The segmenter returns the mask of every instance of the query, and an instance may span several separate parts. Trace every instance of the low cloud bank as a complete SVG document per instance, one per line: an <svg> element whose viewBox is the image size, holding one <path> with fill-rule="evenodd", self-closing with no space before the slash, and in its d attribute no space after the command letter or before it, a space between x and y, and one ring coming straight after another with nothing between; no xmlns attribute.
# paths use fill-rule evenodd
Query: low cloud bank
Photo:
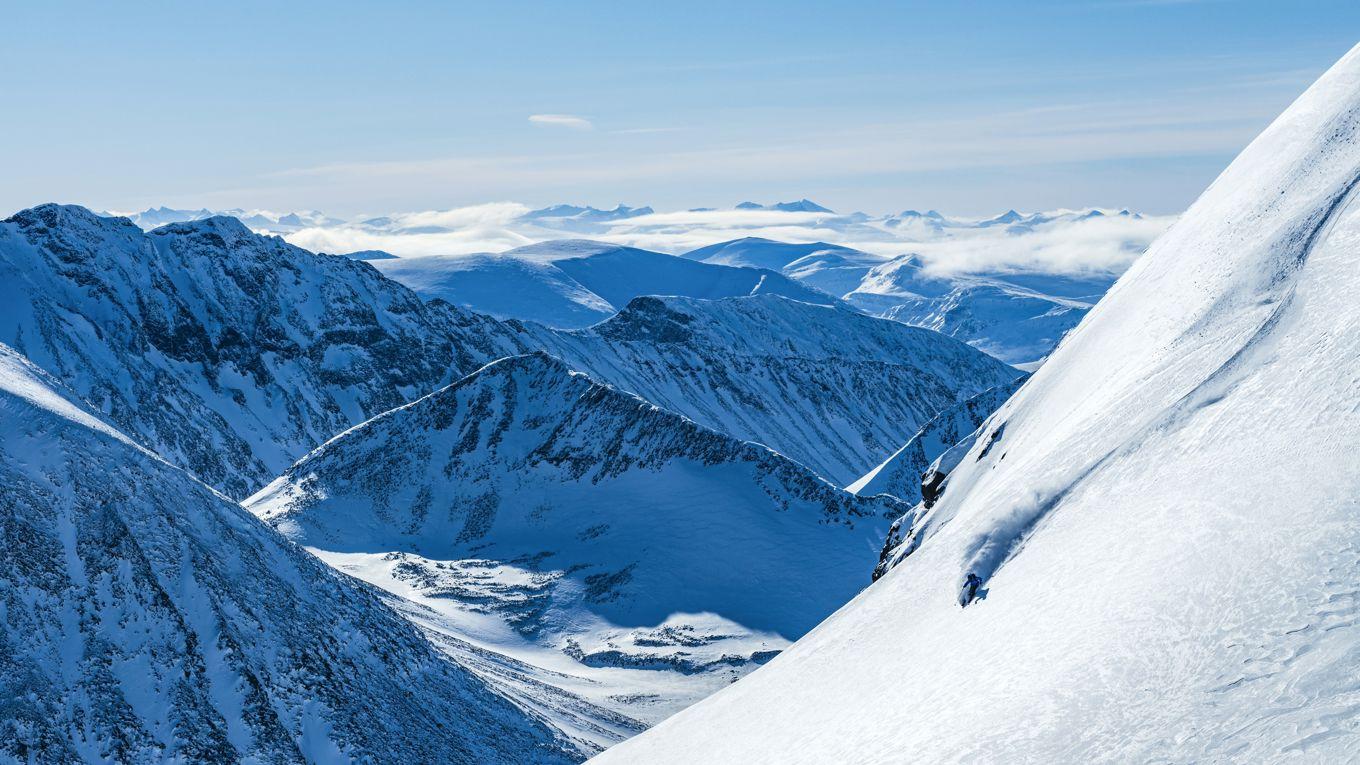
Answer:
<svg viewBox="0 0 1360 765"><path fill-rule="evenodd" d="M677 254L719 242L750 236L789 242L824 242L850 247L886 258L917 253L931 272L942 275L1006 271L1033 271L1049 273L1120 273L1174 220L1174 216L1146 217L1114 210L1063 210L1019 216L1019 221L1003 223L974 219L937 218L732 209L659 212L611 220L603 210L555 217L535 216L521 203L502 202L438 211L415 211L309 225L281 233L288 241L314 251L338 253L377 249L403 257L502 251L534 242L572 238L585 238Z"/></svg>

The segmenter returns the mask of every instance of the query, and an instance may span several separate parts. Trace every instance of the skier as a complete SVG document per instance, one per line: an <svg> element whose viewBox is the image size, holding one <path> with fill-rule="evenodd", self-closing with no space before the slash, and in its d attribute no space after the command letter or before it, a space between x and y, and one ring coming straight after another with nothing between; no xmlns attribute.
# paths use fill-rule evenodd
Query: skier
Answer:
<svg viewBox="0 0 1360 765"><path fill-rule="evenodd" d="M976 599L978 590L983 581L975 573L969 572L965 578L962 590L960 594L960 606L965 607L971 603Z"/></svg>

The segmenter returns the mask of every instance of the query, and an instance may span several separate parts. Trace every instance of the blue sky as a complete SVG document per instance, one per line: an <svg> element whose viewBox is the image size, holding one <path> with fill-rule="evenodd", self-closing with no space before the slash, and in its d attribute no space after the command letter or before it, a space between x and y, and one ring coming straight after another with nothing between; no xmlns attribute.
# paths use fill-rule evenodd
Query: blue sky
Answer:
<svg viewBox="0 0 1360 765"><path fill-rule="evenodd" d="M914 207L966 214L1085 205L1130 206L1157 213L1182 210L1253 135L1360 37L1360 3L1331 1L1133 0L991 2L357 3L22 3L3 0L0 51L8 109L0 124L0 209L7 211L54 199L123 210L151 205L322 209L340 215L449 207L492 201L652 204L666 209L808 196L838 209L885 212Z"/></svg>

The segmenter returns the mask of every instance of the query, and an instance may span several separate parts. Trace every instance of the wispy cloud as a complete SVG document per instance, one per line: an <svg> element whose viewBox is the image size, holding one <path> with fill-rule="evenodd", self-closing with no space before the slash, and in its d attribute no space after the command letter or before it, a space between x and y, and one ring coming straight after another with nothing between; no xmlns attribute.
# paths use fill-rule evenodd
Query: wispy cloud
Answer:
<svg viewBox="0 0 1360 765"><path fill-rule="evenodd" d="M529 122L546 126L561 127L578 130L593 130L595 125L589 120L580 116L560 114L533 114L528 117Z"/></svg>

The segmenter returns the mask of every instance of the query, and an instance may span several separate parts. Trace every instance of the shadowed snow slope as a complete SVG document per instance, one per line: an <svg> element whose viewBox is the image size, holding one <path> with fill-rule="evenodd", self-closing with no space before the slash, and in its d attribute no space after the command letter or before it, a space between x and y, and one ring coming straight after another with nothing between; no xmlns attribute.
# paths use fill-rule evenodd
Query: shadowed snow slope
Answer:
<svg viewBox="0 0 1360 765"><path fill-rule="evenodd" d="M572 366L715 430L764 444L843 485L864 474L938 412L988 388L1015 379L1019 372L963 343L933 332L863 315L843 307L818 306L773 295L713 300L645 297L633 300L621 313L600 325L573 332L543 332L529 327L536 346L546 348Z"/></svg>
<svg viewBox="0 0 1360 765"><path fill-rule="evenodd" d="M608 762L1188 761L1351 761L1360 755L1355 664L1360 653L1360 401L1360 317L1353 300L1360 287L1360 206L1353 204L1360 171L1360 52L1353 50L1261 135L1124 277L1024 387L987 424L934 507L914 524L917 548L873 586L762 670L599 758Z"/></svg>
<svg viewBox="0 0 1360 765"><path fill-rule="evenodd" d="M236 497L247 495L335 432L426 393L515 348L502 324L443 304L429 304L364 263L337 256L316 255L273 238L251 233L236 219L219 217L173 224L145 233L126 219L100 217L83 208L48 204L26 210L0 223L0 337L94 405L119 428L208 483Z"/></svg>
<svg viewBox="0 0 1360 765"><path fill-rule="evenodd" d="M0 484L0 616L0 760L45 763L92 762L569 762L577 755L549 727L490 690L483 681L434 648L415 627L381 603L374 591L332 571L231 502L128 440L81 406L54 380L5 346L0 346Z"/></svg>
<svg viewBox="0 0 1360 765"><path fill-rule="evenodd" d="M906 507L888 498L856 498L768 449L719 434L575 372L544 353L499 360L449 387L360 425L323 445L246 503L249 508L280 531L339 567L392 591L439 609L471 640L563 673L545 682L577 687L570 674L593 679L595 701L648 720L695 700L768 658L862 589L869 581L873 552L889 522Z"/></svg>
<svg viewBox="0 0 1360 765"><path fill-rule="evenodd" d="M922 479L930 465L942 454L977 430L980 425L1016 391L1025 380L1025 376L1017 376L1014 380L988 389L942 411L925 424L911 439L876 468L845 488L861 497L885 493L912 504L922 500Z"/></svg>

